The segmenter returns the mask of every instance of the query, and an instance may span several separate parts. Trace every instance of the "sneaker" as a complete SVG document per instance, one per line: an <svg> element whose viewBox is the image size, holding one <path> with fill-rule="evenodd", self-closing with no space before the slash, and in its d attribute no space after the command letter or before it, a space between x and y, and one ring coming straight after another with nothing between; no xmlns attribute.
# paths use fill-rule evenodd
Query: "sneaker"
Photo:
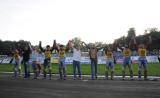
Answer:
<svg viewBox="0 0 160 98"><path fill-rule="evenodd" d="M46 79L46 77L43 77L43 79Z"/></svg>
<svg viewBox="0 0 160 98"><path fill-rule="evenodd" d="M108 80L108 77L105 77L106 80Z"/></svg>
<svg viewBox="0 0 160 98"><path fill-rule="evenodd" d="M145 81L150 80L148 78L144 78Z"/></svg>
<svg viewBox="0 0 160 98"><path fill-rule="evenodd" d="M22 74L17 75L20 77L22 77Z"/></svg>
<svg viewBox="0 0 160 98"><path fill-rule="evenodd" d="M93 78L91 78L91 80L96 80Z"/></svg>
<svg viewBox="0 0 160 98"><path fill-rule="evenodd" d="M24 76L24 78L29 78L26 76Z"/></svg>
<svg viewBox="0 0 160 98"><path fill-rule="evenodd" d="M132 76L130 79L131 81L135 79L133 78Z"/></svg>
<svg viewBox="0 0 160 98"><path fill-rule="evenodd" d="M95 80L99 79L97 78L99 77L95 76Z"/></svg>
<svg viewBox="0 0 160 98"><path fill-rule="evenodd" d="M142 81L142 78L138 78L139 81Z"/></svg>
<svg viewBox="0 0 160 98"><path fill-rule="evenodd" d="M62 78L58 78L58 80L62 80Z"/></svg>
<svg viewBox="0 0 160 98"><path fill-rule="evenodd" d="M79 80L82 80L82 77L79 77Z"/></svg>
<svg viewBox="0 0 160 98"><path fill-rule="evenodd" d="M63 80L66 80L66 77L64 77Z"/></svg>

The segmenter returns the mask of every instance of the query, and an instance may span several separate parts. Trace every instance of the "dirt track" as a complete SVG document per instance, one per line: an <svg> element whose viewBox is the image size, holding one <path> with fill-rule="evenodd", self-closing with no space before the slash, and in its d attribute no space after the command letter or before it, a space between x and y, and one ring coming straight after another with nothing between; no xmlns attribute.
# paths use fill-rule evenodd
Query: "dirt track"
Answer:
<svg viewBox="0 0 160 98"><path fill-rule="evenodd" d="M30 78L30 79L19 78L17 79L12 79L11 76L4 75L0 75L0 97L3 98L160 98L160 81L132 81L112 80L114 81L108 80L74 80L70 79L66 80L57 80L56 78L51 80L47 80L39 79L35 80Z"/></svg>

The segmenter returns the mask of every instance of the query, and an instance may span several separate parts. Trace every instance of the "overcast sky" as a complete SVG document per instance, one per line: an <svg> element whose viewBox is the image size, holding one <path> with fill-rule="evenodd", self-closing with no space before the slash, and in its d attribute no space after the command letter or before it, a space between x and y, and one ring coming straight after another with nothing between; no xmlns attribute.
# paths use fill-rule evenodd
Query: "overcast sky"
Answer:
<svg viewBox="0 0 160 98"><path fill-rule="evenodd" d="M18 40L22 39L31 41L32 44L38 44L39 40L41 40L43 45L50 44L50 46L55 38L57 42L65 44L69 40L75 37L79 37L83 40L87 42L104 41L102 42L111 43L115 39L121 37L119 36L127 35L127 32L130 27L135 27L137 35L143 34L145 29L155 27L160 28L160 0L0 0L0 39L5 40Z"/></svg>

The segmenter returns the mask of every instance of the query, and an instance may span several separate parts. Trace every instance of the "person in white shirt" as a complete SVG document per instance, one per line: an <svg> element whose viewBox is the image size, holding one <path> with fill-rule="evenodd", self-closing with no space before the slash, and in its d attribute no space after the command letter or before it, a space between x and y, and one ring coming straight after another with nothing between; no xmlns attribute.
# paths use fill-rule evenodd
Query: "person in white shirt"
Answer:
<svg viewBox="0 0 160 98"><path fill-rule="evenodd" d="M44 61L44 57L45 59L44 55L40 49L39 48L38 55L38 61L37 65L38 69L38 76L40 76L40 75L43 71L42 66L43 68Z"/></svg>
<svg viewBox="0 0 160 98"><path fill-rule="evenodd" d="M37 67L38 61L38 47L34 47L32 51L31 57L32 61L32 66L34 74L34 79L37 79L38 73L38 65Z"/></svg>
<svg viewBox="0 0 160 98"><path fill-rule="evenodd" d="M81 53L80 46L78 45L72 45L73 53L73 68L74 80L77 78L76 73L76 68L77 68L80 81L82 79L81 74L81 63L80 65L81 57Z"/></svg>

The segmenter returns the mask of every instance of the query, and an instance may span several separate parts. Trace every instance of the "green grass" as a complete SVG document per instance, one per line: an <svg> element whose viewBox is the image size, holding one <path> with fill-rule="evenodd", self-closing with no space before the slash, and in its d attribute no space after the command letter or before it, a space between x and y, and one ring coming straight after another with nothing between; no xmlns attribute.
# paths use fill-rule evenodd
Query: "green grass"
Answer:
<svg viewBox="0 0 160 98"><path fill-rule="evenodd" d="M149 64L148 65L148 75L159 76L160 76L160 64L158 63L151 63ZM13 66L14 65L8 64L0 64L0 72L12 72ZM82 74L90 74L91 70L90 65L81 65L81 68ZM115 75L121 75L122 73L122 65L118 64L116 64L114 69ZM105 65L98 65L98 73L99 75L103 75L105 72ZM67 67L67 74L73 74L73 69L72 65L66 65ZM56 64L52 64L52 72L54 73L58 73L58 65ZM135 65L132 65L132 67L134 75L137 75L137 68L138 70L137 64L133 64ZM127 75L129 75L129 72L127 67ZM32 71L31 65L30 67L31 71ZM23 65L22 68L23 70Z"/></svg>

